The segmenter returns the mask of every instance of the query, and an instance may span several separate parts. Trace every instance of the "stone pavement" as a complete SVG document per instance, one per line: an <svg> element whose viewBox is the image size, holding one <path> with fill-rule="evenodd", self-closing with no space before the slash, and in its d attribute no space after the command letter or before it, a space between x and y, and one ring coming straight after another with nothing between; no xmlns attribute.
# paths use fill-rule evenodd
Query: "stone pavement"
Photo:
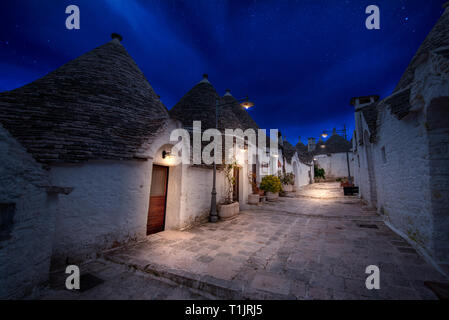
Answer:
<svg viewBox="0 0 449 320"><path fill-rule="evenodd" d="M204 294L193 289L182 286L167 279L162 279L140 271L130 267L103 260L102 258L79 266L82 274L90 274L104 280L104 282L85 291L73 290L67 290L64 284L68 275L64 273L60 273L52 276L50 285L45 288L41 288L27 299L62 300L95 300L99 299L120 300L185 300L210 299L214 297ZM81 289L83 289L83 279L81 279Z"/></svg>
<svg viewBox="0 0 449 320"><path fill-rule="evenodd" d="M209 223L184 231L166 231L149 236L143 242L104 253L103 258L110 264L116 264L139 273L139 277L147 274L152 281L163 280L178 284L181 291L172 294L174 286L161 287L161 291L168 290L166 296L160 295L156 297L169 299L175 295L195 299L200 293L203 298L236 299L248 298L253 299L436 299L435 295L423 285L425 280L447 281L418 255L415 250L386 226L375 212L363 206L356 197L344 197L337 183L310 185L299 191L297 198L280 198L278 202L255 206L243 211L236 218L214 224ZM380 269L380 290L368 290L365 286L365 268L369 265L377 265ZM136 280L125 282L115 279L116 285L132 292L137 285L139 297L153 298L152 294L145 294L145 285ZM95 297L109 298L111 289L100 290L106 283L97 287ZM104 277L99 270L98 277Z"/></svg>

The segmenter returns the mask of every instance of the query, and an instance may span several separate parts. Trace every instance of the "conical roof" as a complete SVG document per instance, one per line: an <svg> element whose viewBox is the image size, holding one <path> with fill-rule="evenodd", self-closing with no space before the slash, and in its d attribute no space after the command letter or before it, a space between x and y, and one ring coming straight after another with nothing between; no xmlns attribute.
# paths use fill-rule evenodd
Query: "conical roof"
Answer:
<svg viewBox="0 0 449 320"><path fill-rule="evenodd" d="M414 81L415 71L418 66L425 60L429 53L441 48L446 47L445 50L436 53L442 55L447 58L449 57L449 49L447 48L449 45L449 2L444 5L445 11L436 24L427 36L412 59L409 65L395 89L394 92L404 89Z"/></svg>
<svg viewBox="0 0 449 320"><path fill-rule="evenodd" d="M352 146L350 142L345 139L341 136L337 134L333 134L326 142L320 141L317 144L315 152L317 154L323 154L336 153L349 152ZM325 145L322 149L321 145Z"/></svg>
<svg viewBox="0 0 449 320"><path fill-rule="evenodd" d="M290 143L286 140L284 140L283 143L283 151L284 155L289 163L290 163L296 151L296 148Z"/></svg>
<svg viewBox="0 0 449 320"><path fill-rule="evenodd" d="M219 104L223 104L223 100L218 94L215 89L209 81L207 75L203 75L203 80L198 83L182 97L178 103L169 111L170 116L175 119L181 121L184 127L189 128L193 127L193 121L201 121L201 127L202 131L211 128L215 128L216 104L217 98ZM229 106L219 106L218 111L218 130L241 128L242 126L239 120L234 114Z"/></svg>
<svg viewBox="0 0 449 320"><path fill-rule="evenodd" d="M248 113L232 95L231 96L230 90L227 90L226 94L223 96L223 100L225 103L230 105L230 108L236 117L240 122L243 130L249 129L249 128L253 129L257 132L259 128L257 124Z"/></svg>
<svg viewBox="0 0 449 320"><path fill-rule="evenodd" d="M307 148L306 144L305 146L300 140L296 145L295 147L299 155L299 153L304 153L308 151Z"/></svg>
<svg viewBox="0 0 449 320"><path fill-rule="evenodd" d="M0 123L40 162L46 163L61 162L77 162L93 159L132 159L140 147L158 131L168 118L168 113L139 68L116 37L113 40L71 61L40 79L20 88L0 94Z"/></svg>

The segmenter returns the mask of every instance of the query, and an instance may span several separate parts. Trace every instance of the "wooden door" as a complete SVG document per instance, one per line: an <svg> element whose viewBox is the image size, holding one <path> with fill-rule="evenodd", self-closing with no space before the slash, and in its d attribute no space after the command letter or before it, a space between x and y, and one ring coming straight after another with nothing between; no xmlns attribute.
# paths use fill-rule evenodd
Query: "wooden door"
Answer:
<svg viewBox="0 0 449 320"><path fill-rule="evenodd" d="M239 201L239 168L237 167L235 167L233 172L233 176L235 180L235 183L233 187L233 201Z"/></svg>
<svg viewBox="0 0 449 320"><path fill-rule="evenodd" d="M148 218L147 223L147 235L150 234L159 232L164 230L165 219L166 205L167 188L168 176L168 167L161 166L157 165L153 165L151 185L149 204Z"/></svg>

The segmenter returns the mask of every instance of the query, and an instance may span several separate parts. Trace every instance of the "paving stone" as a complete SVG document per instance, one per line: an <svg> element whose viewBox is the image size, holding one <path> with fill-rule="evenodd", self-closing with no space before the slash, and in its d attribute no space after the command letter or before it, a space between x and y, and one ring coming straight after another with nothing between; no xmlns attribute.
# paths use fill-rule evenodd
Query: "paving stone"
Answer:
<svg viewBox="0 0 449 320"><path fill-rule="evenodd" d="M199 261L204 263L208 263L214 260L214 258L210 256L207 256L203 255L198 258L196 259Z"/></svg>
<svg viewBox="0 0 449 320"><path fill-rule="evenodd" d="M144 241L103 254L107 262L97 262L91 265L92 273L107 281L81 297L136 299L171 299L176 297L190 299L198 298L184 286L190 285L196 288L204 288L203 296L231 299L251 298L258 299L435 299L435 295L423 285L423 280L442 281L441 275L401 238L386 227L376 213L363 207L358 199L347 199L337 194L342 191L333 184L315 184L307 187L309 195L316 188L322 190L331 189L332 199L313 199L303 194L296 198L282 198L274 204L268 203L243 211L232 220L222 221L216 224L207 223L184 231L166 231L149 236ZM365 270L368 265L377 265L380 269L381 290L367 290L365 286L366 277ZM136 276L130 273L134 269L156 272L162 278L177 282L179 288L167 286L151 279L147 281L140 278L151 277L151 273L143 273ZM358 228L357 223L376 224L379 229ZM115 288L121 288L124 293L118 294L111 291ZM70 294L59 292L60 296L70 298ZM120 271L110 266L117 266Z"/></svg>
<svg viewBox="0 0 449 320"><path fill-rule="evenodd" d="M279 294L288 295L290 290L290 284L288 279L284 278L271 274L261 274L257 274L250 286L255 289L266 291Z"/></svg>

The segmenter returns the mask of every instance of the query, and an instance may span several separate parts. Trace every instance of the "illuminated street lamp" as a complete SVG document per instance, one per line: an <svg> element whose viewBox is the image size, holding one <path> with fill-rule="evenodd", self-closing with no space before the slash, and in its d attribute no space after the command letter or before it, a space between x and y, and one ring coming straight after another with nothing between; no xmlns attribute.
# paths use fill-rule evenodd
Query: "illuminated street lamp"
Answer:
<svg viewBox="0 0 449 320"><path fill-rule="evenodd" d="M211 206L209 220L211 222L217 222L218 220L218 215L216 207L216 166L215 157L214 155L213 170L213 185L211 195ZM215 129L219 130L218 129L218 111L219 107L222 107L227 105L231 105L235 102L225 103L219 104L219 99L217 96L216 100L215 119ZM241 99L237 99L238 102L242 102L239 105L247 110L249 108L254 106L254 103L249 101L247 97Z"/></svg>

